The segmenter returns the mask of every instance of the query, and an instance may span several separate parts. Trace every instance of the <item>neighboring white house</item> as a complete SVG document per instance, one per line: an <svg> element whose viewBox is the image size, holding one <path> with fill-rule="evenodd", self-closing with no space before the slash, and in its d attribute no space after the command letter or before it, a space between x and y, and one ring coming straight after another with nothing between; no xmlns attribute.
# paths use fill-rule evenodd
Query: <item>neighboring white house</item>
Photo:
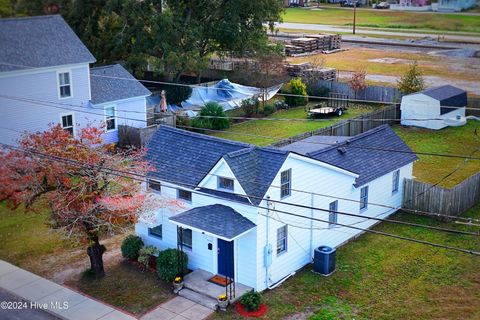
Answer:
<svg viewBox="0 0 480 320"><path fill-rule="evenodd" d="M147 145L147 159L155 167L149 177L149 189L160 197L179 200L185 207L179 212L167 207L158 209L153 218L141 220L136 224L136 232L147 245L153 245L161 250L180 247L188 254L190 270L202 269L210 273L232 277L236 282L261 291L274 285L311 261L316 247L323 245L337 247L360 234L361 230L338 226L334 223L353 225L359 228L368 228L378 221L365 219L369 217L386 218L402 205L403 179L412 178L412 169L416 156L388 126L381 126L354 137L339 137L338 142L300 141L280 149L254 146L168 127L162 125ZM377 148L402 150L404 153L382 151ZM339 212L358 214L362 217L345 216ZM306 207L322 208L315 211ZM308 207L290 206L289 203ZM323 221L312 221L312 217Z"/></svg>
<svg viewBox="0 0 480 320"><path fill-rule="evenodd" d="M438 0L438 2L432 4L432 10L436 11L445 12L456 12L468 9L476 6L478 1L474 0Z"/></svg>
<svg viewBox="0 0 480 320"><path fill-rule="evenodd" d="M114 142L118 140L117 129L119 124L127 124L142 127L146 126L146 114L145 97L151 94L140 82L135 79L122 67L118 65L90 69L90 64L96 62L93 56L60 15L44 16L0 19L0 143L16 144L22 133L47 130L49 124L60 124L76 137L79 128L91 123L98 125L105 124L105 133L104 138L106 142Z"/></svg>
<svg viewBox="0 0 480 320"><path fill-rule="evenodd" d="M450 85L446 85L432 88L408 95L402 97L401 106L401 124L408 126L415 126L438 130L448 126L453 123L461 120L457 117L465 117L465 113L467 102L467 95L466 91Z"/></svg>

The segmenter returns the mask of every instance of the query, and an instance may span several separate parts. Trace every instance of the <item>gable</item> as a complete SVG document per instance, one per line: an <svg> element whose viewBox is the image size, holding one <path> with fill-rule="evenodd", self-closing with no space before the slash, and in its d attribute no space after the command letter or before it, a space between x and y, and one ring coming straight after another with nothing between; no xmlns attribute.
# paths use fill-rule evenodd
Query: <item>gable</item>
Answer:
<svg viewBox="0 0 480 320"><path fill-rule="evenodd" d="M221 158L210 171L206 174L204 178L198 185L199 188L212 189L218 189L218 178L223 177L231 179L234 181L234 189L231 193L246 195L245 191L239 182L239 181L225 160ZM223 189L219 191L224 191Z"/></svg>

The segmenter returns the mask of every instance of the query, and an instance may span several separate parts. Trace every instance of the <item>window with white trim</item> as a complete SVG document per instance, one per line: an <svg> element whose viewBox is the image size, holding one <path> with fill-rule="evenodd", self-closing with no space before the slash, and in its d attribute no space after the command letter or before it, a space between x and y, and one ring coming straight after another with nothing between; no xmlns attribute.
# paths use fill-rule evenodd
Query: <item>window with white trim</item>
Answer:
<svg viewBox="0 0 480 320"><path fill-rule="evenodd" d="M71 97L71 81L70 72L60 72L62 73L58 73L58 77L59 93L60 98L66 98Z"/></svg>
<svg viewBox="0 0 480 320"><path fill-rule="evenodd" d="M180 245L187 248L192 249L192 231L191 229L181 228L179 232L178 233L178 241Z"/></svg>
<svg viewBox="0 0 480 320"><path fill-rule="evenodd" d="M288 232L287 225L285 225L277 229L277 256L287 251L287 246Z"/></svg>
<svg viewBox="0 0 480 320"><path fill-rule="evenodd" d="M107 132L110 131L116 130L116 127L115 106L107 106L109 107L105 107L105 114L106 130Z"/></svg>
<svg viewBox="0 0 480 320"><path fill-rule="evenodd" d="M368 205L368 186L364 186L366 187L361 188L360 193L360 210L362 211L367 209Z"/></svg>
<svg viewBox="0 0 480 320"><path fill-rule="evenodd" d="M153 179L148 179L147 182L147 187L150 191L151 190L158 192L158 193L161 192L161 183L159 181L151 180Z"/></svg>
<svg viewBox="0 0 480 320"><path fill-rule="evenodd" d="M187 190L179 189L177 191L177 198L180 199L190 202L192 201L192 192Z"/></svg>
<svg viewBox="0 0 480 320"><path fill-rule="evenodd" d="M67 115L63 115L61 118L62 124L61 122L62 128L66 131L68 131L73 137L74 133L74 127L73 118L73 114L69 114Z"/></svg>
<svg viewBox="0 0 480 320"><path fill-rule="evenodd" d="M291 169L289 169L282 172L281 173L281 198L284 198L291 195Z"/></svg>
<svg viewBox="0 0 480 320"><path fill-rule="evenodd" d="M163 237L163 228L161 223L160 225L150 228L148 228L148 234L154 237L162 239Z"/></svg>
<svg viewBox="0 0 480 320"><path fill-rule="evenodd" d="M223 177L217 177L217 188L220 189L232 191L234 191L234 180L229 178Z"/></svg>
<svg viewBox="0 0 480 320"><path fill-rule="evenodd" d="M338 200L334 201L329 204L329 219L328 217L329 224L329 228L335 227L336 224L338 219Z"/></svg>
<svg viewBox="0 0 480 320"><path fill-rule="evenodd" d="M397 193L399 189L400 171L401 170L395 170L397 171L393 172L392 181L392 194L393 194Z"/></svg>

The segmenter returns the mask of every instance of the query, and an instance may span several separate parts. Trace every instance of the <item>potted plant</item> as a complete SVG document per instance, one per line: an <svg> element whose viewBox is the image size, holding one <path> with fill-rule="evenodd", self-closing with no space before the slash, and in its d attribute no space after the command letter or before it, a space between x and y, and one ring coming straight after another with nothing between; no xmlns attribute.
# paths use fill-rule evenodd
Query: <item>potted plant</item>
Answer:
<svg viewBox="0 0 480 320"><path fill-rule="evenodd" d="M183 282L183 278L179 276L175 277L173 282L174 290L173 290L176 295L181 289L182 289L184 284Z"/></svg>
<svg viewBox="0 0 480 320"><path fill-rule="evenodd" d="M228 307L228 301L227 296L226 294L222 294L217 297L217 299L218 305L221 311L226 311L227 305Z"/></svg>

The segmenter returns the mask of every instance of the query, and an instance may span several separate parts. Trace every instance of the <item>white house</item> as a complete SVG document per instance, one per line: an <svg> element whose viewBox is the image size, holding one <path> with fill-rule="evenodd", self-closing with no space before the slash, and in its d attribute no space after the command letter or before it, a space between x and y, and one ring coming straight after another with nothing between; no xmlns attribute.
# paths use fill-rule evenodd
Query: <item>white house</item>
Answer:
<svg viewBox="0 0 480 320"><path fill-rule="evenodd" d="M149 175L149 188L159 196L180 201L186 207L178 212L167 207L157 210L154 219L140 220L136 225L136 232L147 245L153 245L161 250L179 247L188 254L190 270L203 270L212 275L228 276L238 283L260 291L274 286L303 266L311 262L315 248L321 245L337 247L360 234L362 230L335 225L339 223L360 228L368 228L378 221L366 219L370 217L384 218L395 212L402 204L403 179L412 177L412 167L416 157L397 135L387 126L378 127L355 137L340 137L338 142L300 141L281 149L255 146L162 126L149 141L147 158L156 169ZM405 153L383 151L378 148L401 150ZM360 216L345 215L340 213L352 213Z"/></svg>
<svg viewBox="0 0 480 320"><path fill-rule="evenodd" d="M415 126L438 130L448 126L456 121L460 121L461 117L465 117L467 101L467 95L466 91L450 85L445 85L438 87L430 88L419 92L408 95L402 97L401 106L401 124L408 126Z"/></svg>
<svg viewBox="0 0 480 320"><path fill-rule="evenodd" d="M92 122L98 125L105 124L105 133L104 138L106 142L114 142L118 140L117 129L119 124L127 124L142 127L146 126L146 114L145 97L151 93L119 65L108 66L100 68L90 68L90 64L95 62L95 58L75 34L60 15L0 19L0 142L15 145L23 133L47 130L49 124L60 124L76 137L78 129Z"/></svg>

